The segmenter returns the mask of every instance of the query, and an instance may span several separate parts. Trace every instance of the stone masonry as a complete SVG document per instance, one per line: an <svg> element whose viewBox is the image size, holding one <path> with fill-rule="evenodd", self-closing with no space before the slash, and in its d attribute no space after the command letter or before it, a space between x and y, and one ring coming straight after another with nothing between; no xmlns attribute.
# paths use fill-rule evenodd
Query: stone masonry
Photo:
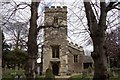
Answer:
<svg viewBox="0 0 120 80"><path fill-rule="evenodd" d="M46 70L46 69L50 68L52 69L54 74L57 75L67 75L75 73L81 73L83 69L83 60L84 52L82 47L81 46L79 47L76 45L72 43L69 43L67 40L67 7L65 6L62 7L58 6L54 7L56 6L52 6L50 7L45 7L45 11L44 14L45 12L44 20L45 18L44 22L45 26L44 31L44 39L43 52L42 50L43 54L43 74L45 74Z"/></svg>

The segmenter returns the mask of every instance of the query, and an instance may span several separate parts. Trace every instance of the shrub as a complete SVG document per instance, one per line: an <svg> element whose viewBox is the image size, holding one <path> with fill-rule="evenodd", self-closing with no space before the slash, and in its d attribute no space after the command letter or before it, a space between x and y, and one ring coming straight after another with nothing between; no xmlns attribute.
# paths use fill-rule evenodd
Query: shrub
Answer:
<svg viewBox="0 0 120 80"><path fill-rule="evenodd" d="M39 75L38 80L45 80L45 77L44 76L40 76Z"/></svg>
<svg viewBox="0 0 120 80"><path fill-rule="evenodd" d="M7 70L3 70L2 80L14 80L15 76L20 76L24 77L24 70L22 69L17 70L13 69L5 69Z"/></svg>
<svg viewBox="0 0 120 80"><path fill-rule="evenodd" d="M52 71L49 67L46 71L45 80L55 80L55 76L54 76Z"/></svg>

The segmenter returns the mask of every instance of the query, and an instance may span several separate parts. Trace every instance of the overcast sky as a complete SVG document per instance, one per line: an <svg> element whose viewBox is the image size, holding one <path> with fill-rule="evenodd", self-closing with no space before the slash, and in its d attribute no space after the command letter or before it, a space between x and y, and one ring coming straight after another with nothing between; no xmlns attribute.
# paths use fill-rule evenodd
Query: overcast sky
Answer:
<svg viewBox="0 0 120 80"><path fill-rule="evenodd" d="M87 21L86 19L83 5L82 0L41 0L41 3L38 9L39 14L41 15L42 12L42 16L43 18L43 13L45 5L46 6L67 6L68 8L68 40L73 42L74 43L78 44L79 46L83 46L86 53L90 55L89 52L93 50L92 43L91 45L92 41L91 39L90 41L89 33L87 25ZM17 17L14 17L20 21L28 21L30 17L30 9L28 6L24 11L22 10L18 11L15 16ZM27 2L31 0L13 0L18 2L16 3L19 4L21 2L27 1ZM8 6L7 8L9 8ZM83 19L80 19L81 18Z"/></svg>
<svg viewBox="0 0 120 80"><path fill-rule="evenodd" d="M93 49L91 42L92 44L92 40L90 40L89 33L87 25L87 21L86 19L83 5L82 0L41 0L41 3L38 9L39 16L40 14L43 17L44 12L43 14L44 8L46 6L67 6L68 12L68 39L69 41L75 43L73 44L78 44L79 46L83 46L85 51L85 54L86 52L89 56L91 54L89 54ZM26 9L17 11L18 12L14 15L15 17L13 18L23 22L28 21L30 17L30 9L28 6ZM28 2L32 0L13 0L14 1L18 4L21 2L26 2L26 1ZM8 8L8 5L7 8L4 9L7 9L12 8L12 7L10 4ZM7 40L10 36L11 35L6 35ZM42 18L39 18L38 23L40 23L39 21L41 21ZM0 13L4 12L6 10L4 10ZM40 25L43 23L39 24ZM13 1L11 0L9 0L11 1ZM23 7L22 5L21 7Z"/></svg>

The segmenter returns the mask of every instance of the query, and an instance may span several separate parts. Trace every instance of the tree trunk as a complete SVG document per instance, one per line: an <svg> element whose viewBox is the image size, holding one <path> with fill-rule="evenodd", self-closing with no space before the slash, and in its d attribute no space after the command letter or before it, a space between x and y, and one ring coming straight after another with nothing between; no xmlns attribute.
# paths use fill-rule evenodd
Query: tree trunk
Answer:
<svg viewBox="0 0 120 80"><path fill-rule="evenodd" d="M98 21L97 23L96 17L91 6L90 2L84 2L85 10L88 23L88 26L91 33L90 35L91 39L92 37L94 50L93 53L91 55L94 61L94 75L93 80L109 80L109 75L107 69L108 65L107 67L107 56L106 52L105 48L106 50L105 42L105 38L106 22L106 14L107 16L106 10L106 6L105 2L100 2L100 12L101 10L100 15L99 23Z"/></svg>
<svg viewBox="0 0 120 80"><path fill-rule="evenodd" d="M26 63L25 70L26 79L29 80L36 80L37 78L37 60L36 62L38 50L37 41L37 23L38 15L37 11L39 3L40 2L32 2L31 5L31 12L30 25L28 39L28 51L27 49L28 55L28 59Z"/></svg>
<svg viewBox="0 0 120 80"><path fill-rule="evenodd" d="M104 41L105 43L105 37L101 35L102 36L97 36L92 38L94 45L94 52L91 54L94 61L94 76L93 80L109 80L109 75L107 69L108 65L107 67L107 56L106 52L105 48L106 50L105 46Z"/></svg>

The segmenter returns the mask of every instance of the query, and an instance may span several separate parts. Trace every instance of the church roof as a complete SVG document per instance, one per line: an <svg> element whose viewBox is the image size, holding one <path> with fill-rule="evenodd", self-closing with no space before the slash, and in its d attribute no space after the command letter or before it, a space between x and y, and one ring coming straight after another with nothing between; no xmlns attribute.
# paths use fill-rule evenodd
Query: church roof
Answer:
<svg viewBox="0 0 120 80"><path fill-rule="evenodd" d="M83 56L83 63L93 63L93 60L91 56Z"/></svg>

